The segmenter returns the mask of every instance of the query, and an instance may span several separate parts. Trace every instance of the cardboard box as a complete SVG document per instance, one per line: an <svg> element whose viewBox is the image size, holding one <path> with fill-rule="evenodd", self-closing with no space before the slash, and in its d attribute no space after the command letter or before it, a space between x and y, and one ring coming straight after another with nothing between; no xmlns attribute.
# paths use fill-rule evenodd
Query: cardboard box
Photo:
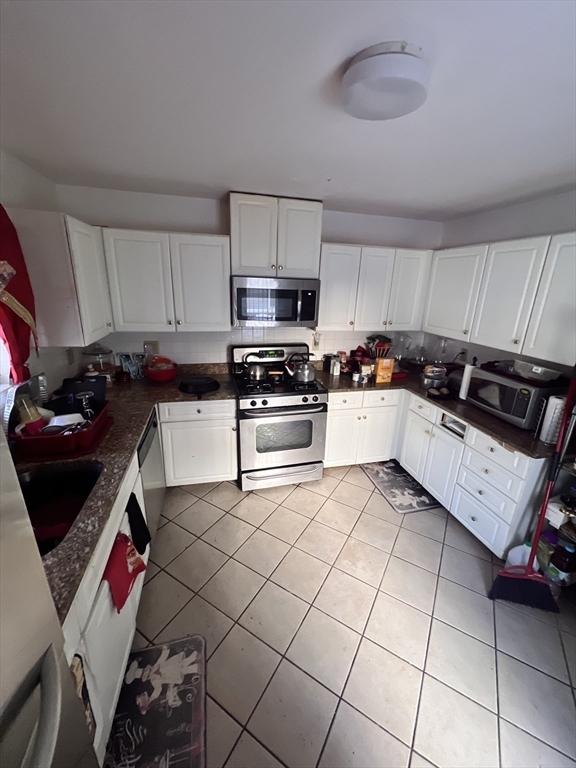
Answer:
<svg viewBox="0 0 576 768"><path fill-rule="evenodd" d="M392 376L395 362L394 358L377 358L375 362L375 383L378 384L390 383L392 380Z"/></svg>

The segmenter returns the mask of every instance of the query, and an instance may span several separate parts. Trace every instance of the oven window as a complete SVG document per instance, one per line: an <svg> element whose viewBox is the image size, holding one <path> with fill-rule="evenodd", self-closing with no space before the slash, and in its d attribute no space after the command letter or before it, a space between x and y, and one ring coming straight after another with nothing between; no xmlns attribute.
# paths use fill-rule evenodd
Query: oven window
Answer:
<svg viewBox="0 0 576 768"><path fill-rule="evenodd" d="M312 445L313 435L313 422L309 420L299 420L271 424L267 423L256 425L256 449L258 453L269 453L273 452L308 448Z"/></svg>
<svg viewBox="0 0 576 768"><path fill-rule="evenodd" d="M517 388L489 381L476 380L472 379L469 390L469 396L473 397L476 401L506 414L512 413L517 392Z"/></svg>
<svg viewBox="0 0 576 768"><path fill-rule="evenodd" d="M239 320L268 321L297 321L298 290L255 288L249 288L237 287L237 312Z"/></svg>

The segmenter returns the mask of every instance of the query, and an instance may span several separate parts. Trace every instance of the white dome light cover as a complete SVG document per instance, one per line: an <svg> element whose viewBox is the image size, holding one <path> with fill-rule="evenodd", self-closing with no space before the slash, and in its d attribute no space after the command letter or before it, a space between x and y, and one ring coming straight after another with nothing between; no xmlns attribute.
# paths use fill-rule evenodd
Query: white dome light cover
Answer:
<svg viewBox="0 0 576 768"><path fill-rule="evenodd" d="M344 74L342 82L345 109L351 116L367 120L382 120L393 119L412 112L419 108L426 101L429 76L429 68L427 62L421 57L422 49L404 42L389 42L375 45L363 50L352 59Z"/></svg>

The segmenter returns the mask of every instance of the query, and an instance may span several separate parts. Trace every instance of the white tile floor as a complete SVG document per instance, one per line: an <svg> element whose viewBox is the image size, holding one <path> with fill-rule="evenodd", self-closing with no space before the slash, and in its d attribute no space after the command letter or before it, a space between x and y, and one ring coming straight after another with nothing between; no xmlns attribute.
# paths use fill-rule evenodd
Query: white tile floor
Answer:
<svg viewBox="0 0 576 768"><path fill-rule="evenodd" d="M137 648L198 632L206 637L208 658L208 768L349 768L481 768L576 768L576 615L567 610L558 616L514 605L492 602L486 597L496 566L490 553L442 508L404 516L396 514L359 467L327 469L321 481L245 494L232 483L194 485L170 490L153 550L138 620Z"/></svg>

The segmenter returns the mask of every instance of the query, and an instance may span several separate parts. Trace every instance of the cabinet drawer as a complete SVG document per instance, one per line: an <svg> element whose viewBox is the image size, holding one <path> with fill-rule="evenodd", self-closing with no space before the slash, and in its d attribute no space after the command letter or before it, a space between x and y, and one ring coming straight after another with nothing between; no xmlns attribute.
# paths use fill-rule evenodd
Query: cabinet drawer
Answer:
<svg viewBox="0 0 576 768"><path fill-rule="evenodd" d="M438 409L429 402L410 393L409 410L413 411L424 418L433 423L435 422Z"/></svg>
<svg viewBox="0 0 576 768"><path fill-rule="evenodd" d="M462 464L471 470L485 480L488 484L501 491L514 500L518 502L523 486L523 481L515 475L510 472L471 448L466 447Z"/></svg>
<svg viewBox="0 0 576 768"><path fill-rule="evenodd" d="M519 453L508 450L487 435L473 428L470 428L466 437L466 443L471 447L484 456L488 457L502 467L522 478L526 477L528 473L530 462L529 458Z"/></svg>
<svg viewBox="0 0 576 768"><path fill-rule="evenodd" d="M234 418L236 415L236 400L232 399L222 400L166 403L159 404L160 422L191 421L195 420L204 421L213 419Z"/></svg>
<svg viewBox="0 0 576 768"><path fill-rule="evenodd" d="M363 398L363 406L367 407L392 406L399 405L401 401L402 394L402 390L374 390L370 391L365 391Z"/></svg>
<svg viewBox="0 0 576 768"><path fill-rule="evenodd" d="M335 393L329 392L329 410L361 408L363 404L363 399L364 393L361 391L357 392L349 392Z"/></svg>
<svg viewBox="0 0 576 768"><path fill-rule="evenodd" d="M465 466L461 466L457 480L458 484L470 493L475 498L485 506L492 512L509 524L511 523L517 506L514 501L492 486Z"/></svg>
<svg viewBox="0 0 576 768"><path fill-rule="evenodd" d="M452 501L451 513L498 557L502 557L508 541L510 533L510 527L461 487L456 484Z"/></svg>

